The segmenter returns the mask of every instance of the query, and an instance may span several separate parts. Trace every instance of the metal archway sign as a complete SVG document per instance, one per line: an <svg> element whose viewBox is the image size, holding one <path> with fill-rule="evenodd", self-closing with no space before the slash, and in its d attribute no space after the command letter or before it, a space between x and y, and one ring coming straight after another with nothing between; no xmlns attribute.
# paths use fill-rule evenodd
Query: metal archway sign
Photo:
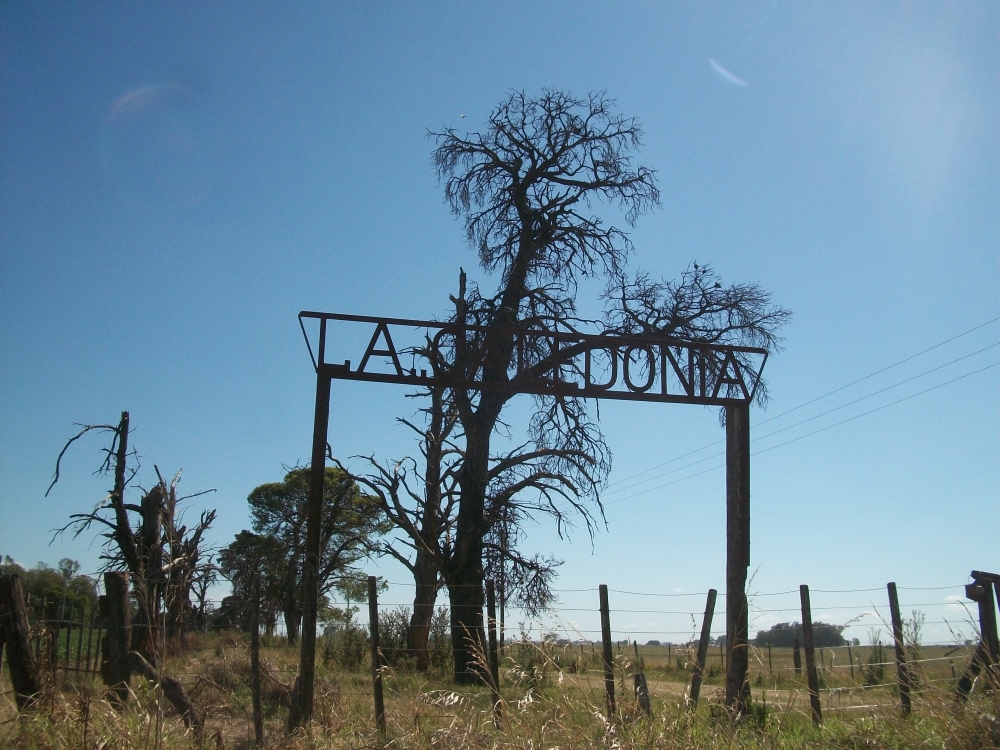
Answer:
<svg viewBox="0 0 1000 750"><path fill-rule="evenodd" d="M303 582L303 617L300 648L299 707L302 722L312 716L315 669L316 628L319 593L320 522L331 390L333 379L536 395L720 406L726 408L727 564L727 704L743 704L747 697L748 641L748 610L745 589L750 557L749 406L755 396L768 355L765 349L673 339L654 335L627 336L488 327L406 319L304 311L298 317L317 378ZM493 332L510 334L515 342L514 355L503 378L487 377L487 363L463 357L460 371L435 353L461 353L466 341Z"/></svg>

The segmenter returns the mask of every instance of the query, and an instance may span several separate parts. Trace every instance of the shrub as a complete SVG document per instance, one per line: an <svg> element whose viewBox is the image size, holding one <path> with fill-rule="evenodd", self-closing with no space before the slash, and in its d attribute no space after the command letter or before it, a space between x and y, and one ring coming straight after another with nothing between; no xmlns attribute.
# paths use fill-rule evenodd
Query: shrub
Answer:
<svg viewBox="0 0 1000 750"><path fill-rule="evenodd" d="M864 684L869 686L881 684L884 677L886 656L884 646L881 641L880 632L877 628L873 628L869 634L869 640L871 648L866 664L863 669Z"/></svg>

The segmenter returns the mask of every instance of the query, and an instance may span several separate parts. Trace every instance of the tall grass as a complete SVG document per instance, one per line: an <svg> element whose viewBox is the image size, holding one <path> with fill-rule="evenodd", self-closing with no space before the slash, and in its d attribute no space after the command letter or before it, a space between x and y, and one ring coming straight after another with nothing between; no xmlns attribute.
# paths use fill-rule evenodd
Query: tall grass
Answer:
<svg viewBox="0 0 1000 750"><path fill-rule="evenodd" d="M646 717L637 707L631 689L632 653L625 649L615 667L619 715L612 721L605 716L603 673L575 648L524 642L510 649L502 667L503 726L494 729L489 689L450 684L443 671L426 675L388 666L384 674L388 725L386 737L378 736L373 718L370 676L363 665L356 671L321 666L318 671L314 720L307 731L288 736L283 727L298 656L297 648L275 641L263 648L263 701L267 747L295 750L310 748L467 748L474 750L517 748L603 749L772 748L945 748L961 750L1000 748L1000 697L977 688L968 703L956 703L950 682L928 683L915 695L913 715L903 719L890 688L859 689L851 696L868 695L867 709L838 710L834 691L825 694L825 725L816 729L809 720L807 702L799 687L753 686L751 716L735 722L721 703L720 689L707 685L697 712L685 708L685 672L647 669L653 701L653 717ZM153 749L176 750L195 747L195 739L151 684L135 679L129 709L119 714L101 696L101 687L89 681L70 682L49 690L37 711L17 715L6 677L0 683L0 746L19 748ZM248 748L253 745L248 648L239 636L206 637L198 651L169 657L165 670L180 679L206 719L205 747Z"/></svg>

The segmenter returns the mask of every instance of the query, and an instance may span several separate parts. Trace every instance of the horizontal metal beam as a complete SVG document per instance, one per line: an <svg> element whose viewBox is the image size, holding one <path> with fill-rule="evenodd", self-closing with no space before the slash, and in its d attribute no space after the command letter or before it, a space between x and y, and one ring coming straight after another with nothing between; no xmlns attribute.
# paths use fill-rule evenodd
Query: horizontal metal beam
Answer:
<svg viewBox="0 0 1000 750"><path fill-rule="evenodd" d="M750 402L754 397L767 356L765 349L688 341L656 336L628 336L477 326L407 319L302 311L299 320L316 372L330 378L426 387L433 385L468 390L635 401L721 405ZM515 343L512 360L500 378L468 352L483 351L478 345L488 335L510 335ZM352 326L355 335L338 339L332 329ZM315 350L305 323L318 324ZM335 352L340 354L339 362L327 361Z"/></svg>

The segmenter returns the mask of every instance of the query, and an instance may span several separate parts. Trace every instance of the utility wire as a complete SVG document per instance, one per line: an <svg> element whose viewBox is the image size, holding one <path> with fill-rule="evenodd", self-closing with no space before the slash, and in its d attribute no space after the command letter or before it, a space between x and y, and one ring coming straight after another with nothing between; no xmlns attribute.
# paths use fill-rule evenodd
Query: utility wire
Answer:
<svg viewBox="0 0 1000 750"><path fill-rule="evenodd" d="M894 401L854 416L775 445L756 451L751 455L758 455L784 446L874 413L924 394L995 367L1000 366L1000 361L992 364ZM725 467L724 463L685 477L631 494L625 497L605 502L605 505L615 504L701 475ZM690 467L709 459L703 459L667 472L673 473ZM721 453L708 457L713 459L725 454Z"/></svg>
<svg viewBox="0 0 1000 750"><path fill-rule="evenodd" d="M885 392L988 350L1000 346L1000 341L955 359L863 396L846 403L764 435L753 438L754 441L766 439L776 434L789 430ZM685 465L626 486L617 490L612 490L611 494L623 492L654 480L713 459L724 454L718 453ZM715 445L725 441L721 439L710 445ZM677 461L680 457L672 460Z"/></svg>
<svg viewBox="0 0 1000 750"><path fill-rule="evenodd" d="M871 378L904 363L954 341L1000 320L1000 316L998 316L914 354L907 357L856 380L814 398L797 406L761 421L758 426L772 421ZM722 443L725 439L720 439L672 459L611 483L608 487L613 487L680 460L713 446ZM629 488L622 488L619 492Z"/></svg>

